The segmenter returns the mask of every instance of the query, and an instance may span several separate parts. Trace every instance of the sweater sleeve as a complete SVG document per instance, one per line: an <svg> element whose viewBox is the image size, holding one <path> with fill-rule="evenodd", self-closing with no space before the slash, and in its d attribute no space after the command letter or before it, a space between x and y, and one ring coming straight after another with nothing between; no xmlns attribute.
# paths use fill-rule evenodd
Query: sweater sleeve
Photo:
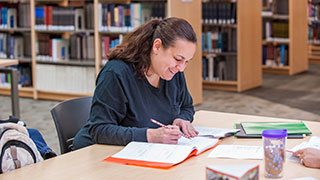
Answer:
<svg viewBox="0 0 320 180"><path fill-rule="evenodd" d="M181 76L179 84L181 90L179 94L181 103L180 109L180 113L176 116L176 118L180 118L184 120L188 120L191 122L193 121L193 117L195 112L194 111L193 100L187 88L187 86L184 75L185 74L181 73Z"/></svg>
<svg viewBox="0 0 320 180"><path fill-rule="evenodd" d="M143 128L127 127L121 126L121 122L127 114L127 108L128 100L125 93L123 83L124 83L119 75L113 72L104 71L100 74L97 81L90 115L88 132L91 136L94 143L103 144L125 145L132 141L140 141L145 142L147 141L146 132L147 128Z"/></svg>

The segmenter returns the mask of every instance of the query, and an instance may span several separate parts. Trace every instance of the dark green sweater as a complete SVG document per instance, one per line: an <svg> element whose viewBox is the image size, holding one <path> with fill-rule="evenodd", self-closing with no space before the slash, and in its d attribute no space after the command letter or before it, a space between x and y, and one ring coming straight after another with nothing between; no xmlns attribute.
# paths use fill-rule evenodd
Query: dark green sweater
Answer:
<svg viewBox="0 0 320 180"><path fill-rule="evenodd" d="M107 63L98 75L89 120L76 136L73 143L75 149L81 148L93 144L104 144L125 145L132 141L140 141L147 142L146 132L147 128L159 128L159 126L151 122L149 118L153 118L166 125L171 124L176 117L191 121L193 120L194 111L192 98L188 91L183 73L177 73L172 80L168 81L161 79L159 88L154 87L144 78L139 77L131 64L120 60L112 60Z"/></svg>

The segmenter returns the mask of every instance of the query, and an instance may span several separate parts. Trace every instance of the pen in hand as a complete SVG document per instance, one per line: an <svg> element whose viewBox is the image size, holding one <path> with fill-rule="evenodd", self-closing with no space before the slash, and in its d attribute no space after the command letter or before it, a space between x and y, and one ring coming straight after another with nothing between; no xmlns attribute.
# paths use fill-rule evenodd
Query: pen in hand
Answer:
<svg viewBox="0 0 320 180"><path fill-rule="evenodd" d="M163 124L158 121L151 118L150 121L162 127L167 128L169 128L167 126ZM183 133L181 131L181 136L184 136L185 137Z"/></svg>

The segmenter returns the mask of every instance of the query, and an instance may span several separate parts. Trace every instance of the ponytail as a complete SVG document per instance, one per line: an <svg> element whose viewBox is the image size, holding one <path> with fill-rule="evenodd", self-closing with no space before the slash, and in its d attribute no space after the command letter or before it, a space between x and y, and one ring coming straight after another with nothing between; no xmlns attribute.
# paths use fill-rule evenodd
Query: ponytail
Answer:
<svg viewBox="0 0 320 180"><path fill-rule="evenodd" d="M163 20L154 19L142 25L134 31L126 35L123 40L121 44L112 49L108 56L108 60L122 60L133 63L134 67L139 74L144 78L144 73L148 70L151 64L150 55L154 40L158 38L161 39L163 47L166 49L167 48L174 45L175 41L179 38L187 40L196 43L196 35L191 25L186 21L182 19L178 18L167 18Z"/></svg>

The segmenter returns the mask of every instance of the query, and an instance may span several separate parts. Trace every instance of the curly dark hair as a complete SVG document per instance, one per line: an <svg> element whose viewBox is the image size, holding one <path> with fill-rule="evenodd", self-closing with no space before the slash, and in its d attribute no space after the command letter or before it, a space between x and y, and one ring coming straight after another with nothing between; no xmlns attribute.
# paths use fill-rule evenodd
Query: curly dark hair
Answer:
<svg viewBox="0 0 320 180"><path fill-rule="evenodd" d="M121 44L112 49L108 55L108 60L122 60L133 63L135 70L144 78L144 73L148 70L151 64L150 55L154 40L158 38L162 41L163 48L167 49L168 47L173 46L177 39L181 39L196 43L197 41L196 35L192 27L186 20L178 18L173 17L160 20L157 19L149 21L138 28L134 31L126 35L123 40Z"/></svg>

